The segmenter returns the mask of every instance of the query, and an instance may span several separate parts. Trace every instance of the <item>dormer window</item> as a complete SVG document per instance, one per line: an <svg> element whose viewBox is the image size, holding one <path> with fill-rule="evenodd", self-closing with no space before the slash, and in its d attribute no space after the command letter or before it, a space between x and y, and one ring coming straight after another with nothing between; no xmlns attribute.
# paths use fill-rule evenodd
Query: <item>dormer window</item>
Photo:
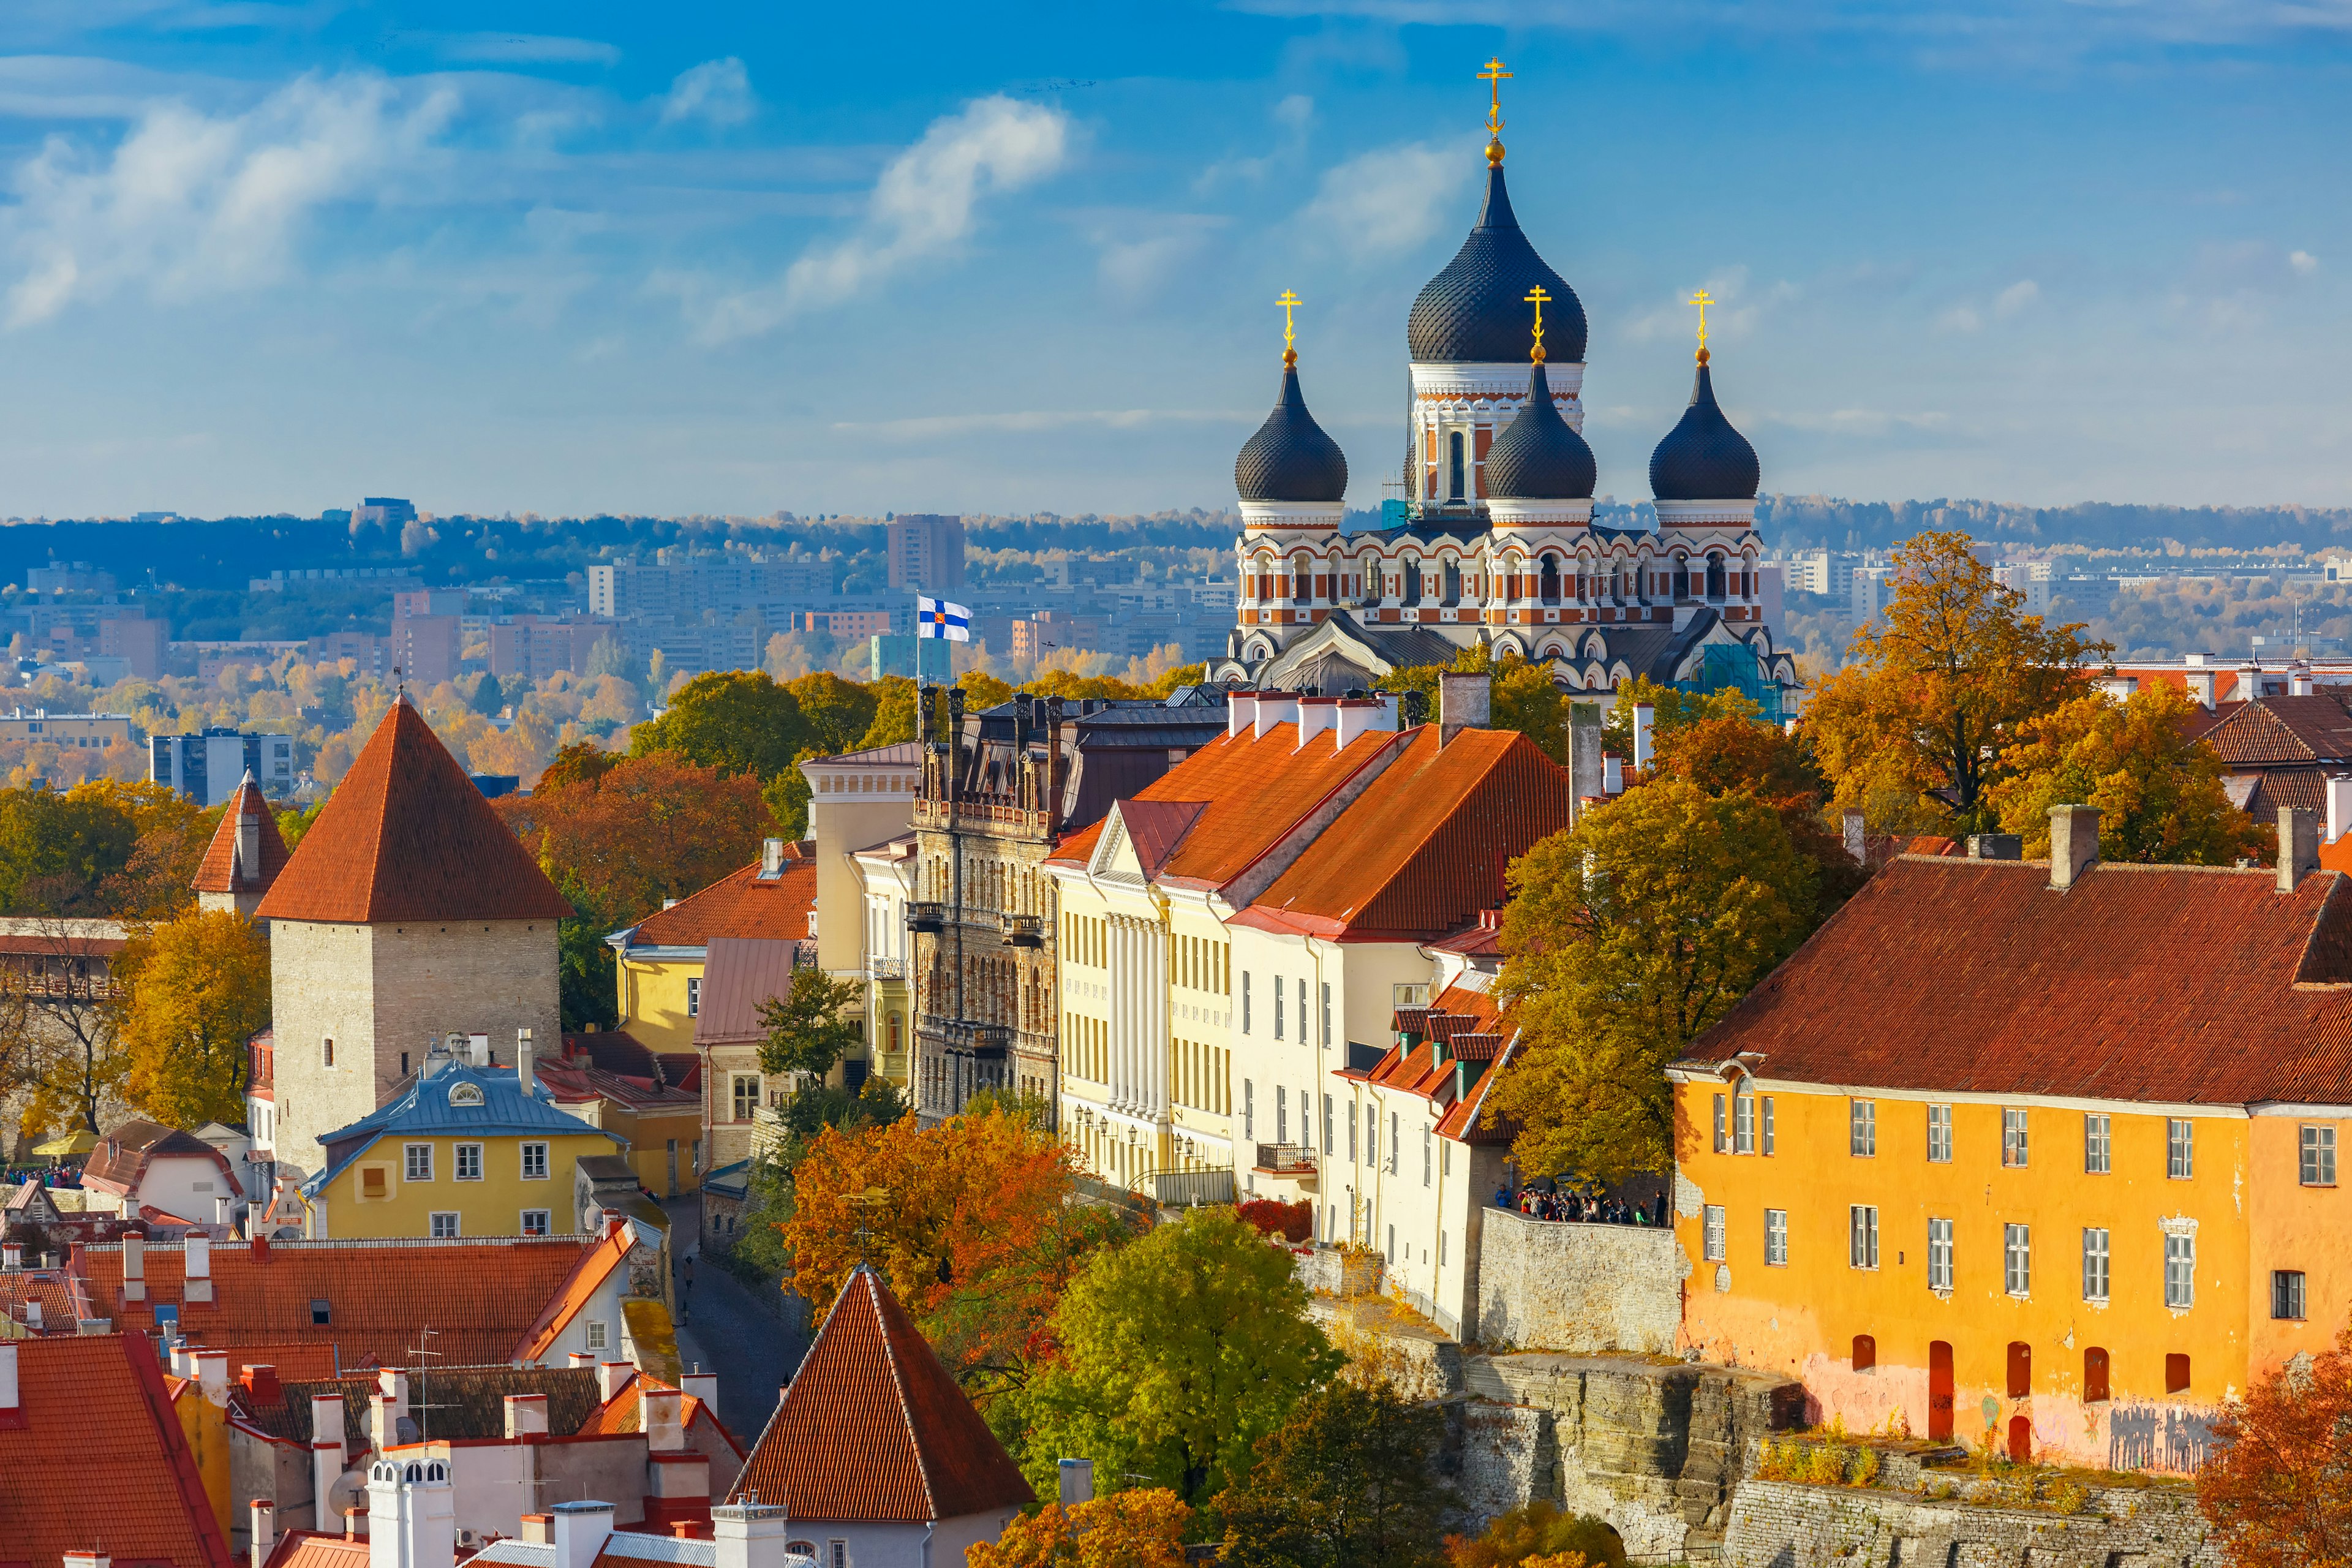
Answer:
<svg viewBox="0 0 2352 1568"><path fill-rule="evenodd" d="M453 1106L478 1107L484 1104L484 1093L478 1084L467 1082L456 1085L449 1091L448 1103Z"/></svg>

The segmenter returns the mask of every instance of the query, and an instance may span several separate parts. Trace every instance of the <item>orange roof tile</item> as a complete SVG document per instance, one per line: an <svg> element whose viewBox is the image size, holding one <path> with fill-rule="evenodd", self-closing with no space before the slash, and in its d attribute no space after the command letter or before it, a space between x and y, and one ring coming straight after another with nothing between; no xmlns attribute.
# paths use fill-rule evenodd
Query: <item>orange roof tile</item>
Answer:
<svg viewBox="0 0 2352 1568"><path fill-rule="evenodd" d="M555 1290L547 1297L544 1308L504 1359L535 1361L545 1355L580 1310L589 1304L614 1271L624 1265L634 1240L625 1223L611 1225L576 1260L573 1268Z"/></svg>
<svg viewBox="0 0 2352 1568"><path fill-rule="evenodd" d="M2234 767L2269 763L2339 763L2352 757L2352 715L2335 696L2315 694L2305 696L2273 696L2240 703L2202 728L2202 736L2227 764Z"/></svg>
<svg viewBox="0 0 2352 1568"><path fill-rule="evenodd" d="M671 1386L634 1373L611 1399L604 1403L577 1427L579 1435L622 1435L642 1430L642 1391L650 1380L656 1388ZM740 1457L744 1451L741 1444L718 1417L714 1407L694 1394L683 1394L680 1403L680 1430L693 1430L698 1421L706 1423Z"/></svg>
<svg viewBox="0 0 2352 1568"><path fill-rule="evenodd" d="M241 1363L239 1346L328 1345L344 1364L404 1364L423 1326L436 1330L435 1348L453 1365L508 1362L591 1248L577 1236L433 1242L367 1240L274 1242L262 1247L215 1245L211 1249L212 1303L186 1301L184 1246L151 1243L143 1248L144 1303L124 1300L122 1244L86 1247L78 1254L92 1317L111 1317L121 1329L152 1329L156 1306L175 1306L191 1342L230 1351L232 1363ZM312 1322L312 1301L327 1302L329 1323Z"/></svg>
<svg viewBox="0 0 2352 1568"><path fill-rule="evenodd" d="M629 937L634 945L677 947L706 946L714 937L795 941L809 937L808 913L816 906L816 867L813 860L793 857L790 847L778 877L762 880L757 861L641 921Z"/></svg>
<svg viewBox="0 0 2352 1568"><path fill-rule="evenodd" d="M787 1507L794 1521L929 1521L1029 1506L1035 1496L999 1441L871 1268L855 1269L734 1484L729 1501L740 1501L748 1492Z"/></svg>
<svg viewBox="0 0 2352 1568"><path fill-rule="evenodd" d="M168 1564L174 1568L233 1568L229 1547L212 1510L150 1342L138 1333L8 1341L16 1356L21 1417L0 1424L0 1555L48 1567L68 1552L104 1549L116 1562Z"/></svg>
<svg viewBox="0 0 2352 1568"><path fill-rule="evenodd" d="M248 773L228 803L191 887L198 893L230 894L267 891L290 857L271 811L258 785ZM257 867L238 864L237 850L240 823L248 819L257 821L259 856Z"/></svg>
<svg viewBox="0 0 2352 1568"><path fill-rule="evenodd" d="M1438 727L1425 724L1413 731L1404 750L1283 874L1238 917L1236 923L1361 940L1423 940L1457 929L1483 910L1499 908L1508 895L1504 878L1509 862L1570 822L1573 791L1568 773L1516 731L1465 730L1442 746Z"/></svg>
<svg viewBox="0 0 2352 1568"><path fill-rule="evenodd" d="M282 1533L263 1568L366 1568L370 1559L370 1546L367 1538L347 1539L339 1533L298 1531Z"/></svg>
<svg viewBox="0 0 2352 1568"><path fill-rule="evenodd" d="M256 912L259 918L350 923L451 920L561 920L575 912L431 730L424 717L404 698L394 703L296 849Z"/></svg>

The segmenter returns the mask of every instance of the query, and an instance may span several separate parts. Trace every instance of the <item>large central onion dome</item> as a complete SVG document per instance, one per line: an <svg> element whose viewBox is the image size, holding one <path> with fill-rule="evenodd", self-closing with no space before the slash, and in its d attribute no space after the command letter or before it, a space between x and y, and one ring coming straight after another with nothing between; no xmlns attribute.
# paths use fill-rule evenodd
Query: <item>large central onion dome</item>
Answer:
<svg viewBox="0 0 2352 1568"><path fill-rule="evenodd" d="M1340 503L1345 498L1349 469L1342 451L1308 413L1299 386L1294 353L1286 353L1280 396L1265 422L1242 447L1235 464L1235 483L1240 499L1245 501Z"/></svg>
<svg viewBox="0 0 2352 1568"><path fill-rule="evenodd" d="M1591 499L1596 487L1597 467L1593 450L1562 416L1549 391L1543 363L1534 363L1528 402L1513 420L1494 440L1484 465L1488 496L1501 500L1555 500Z"/></svg>
<svg viewBox="0 0 2352 1568"><path fill-rule="evenodd" d="M1691 401L1680 421L1655 447L1649 468L1653 493L1657 500L1753 500L1760 484L1760 468L1755 449L1727 418L1716 402L1706 353L1701 351Z"/></svg>
<svg viewBox="0 0 2352 1568"><path fill-rule="evenodd" d="M1489 168L1486 197L1477 222L1454 258L1423 289L1411 310L1408 326L1409 358L1415 363L1507 363L1526 354L1525 299L1538 284L1544 288L1558 316L1547 320L1558 357L1568 363L1582 363L1587 346L1587 322L1581 305L1570 286L1540 258L1517 225L1507 195L1503 169L1498 162Z"/></svg>

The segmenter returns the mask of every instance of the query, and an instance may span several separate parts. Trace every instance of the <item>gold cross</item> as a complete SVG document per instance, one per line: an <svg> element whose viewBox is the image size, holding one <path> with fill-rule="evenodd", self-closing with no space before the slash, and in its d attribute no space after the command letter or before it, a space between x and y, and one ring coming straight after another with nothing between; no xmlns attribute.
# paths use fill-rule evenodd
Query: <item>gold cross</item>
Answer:
<svg viewBox="0 0 2352 1568"><path fill-rule="evenodd" d="M1698 307L1699 314L1697 335L1700 359L1703 363L1706 359L1706 310L1708 305L1715 302L1705 289L1700 289L1689 302Z"/></svg>
<svg viewBox="0 0 2352 1568"><path fill-rule="evenodd" d="M1293 290L1286 289L1276 301L1284 310L1286 318L1285 331L1286 351L1291 349L1295 342L1295 330L1293 313L1296 305L1301 302Z"/></svg>
<svg viewBox="0 0 2352 1568"><path fill-rule="evenodd" d="M1504 69L1498 58L1491 58L1486 68L1478 75L1478 79L1490 82L1490 113L1487 121L1491 135L1497 138L1505 122L1499 114L1499 80L1512 79L1513 73Z"/></svg>
<svg viewBox="0 0 2352 1568"><path fill-rule="evenodd" d="M1541 317L1541 305L1551 298L1539 283L1524 299L1535 305L1534 331L1534 343L1531 357L1538 363L1545 358L1542 344L1543 330Z"/></svg>

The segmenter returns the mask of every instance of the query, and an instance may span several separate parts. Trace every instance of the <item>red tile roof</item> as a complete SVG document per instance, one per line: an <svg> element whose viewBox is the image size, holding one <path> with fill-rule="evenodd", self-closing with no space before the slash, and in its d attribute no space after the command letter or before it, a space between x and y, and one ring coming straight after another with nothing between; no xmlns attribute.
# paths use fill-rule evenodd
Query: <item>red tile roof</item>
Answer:
<svg viewBox="0 0 2352 1568"><path fill-rule="evenodd" d="M861 1266L847 1280L789 1388L735 1481L729 1501L740 1501L749 1493L787 1507L794 1521L929 1521L1029 1506L1035 1496L1005 1450L874 1270Z"/></svg>
<svg viewBox="0 0 2352 1568"><path fill-rule="evenodd" d="M0 1424L0 1555L50 1568L67 1552L103 1549L119 1563L170 1563L174 1568L233 1568L229 1547L212 1510L150 1343L139 1334L8 1341L16 1355L22 1420Z"/></svg>
<svg viewBox="0 0 2352 1568"><path fill-rule="evenodd" d="M619 1435L642 1431L642 1392L650 1381L657 1389L672 1386L635 1373L609 1400L604 1402L576 1428L581 1435ZM680 1401L680 1428L690 1432L699 1421L717 1434L740 1457L744 1453L741 1443L719 1421L715 1408L696 1395L683 1394Z"/></svg>
<svg viewBox="0 0 2352 1568"><path fill-rule="evenodd" d="M259 1259L251 1247L215 1245L210 1250L215 1301L186 1301L183 1246L150 1244L143 1248L146 1302L124 1300L121 1243L86 1247L79 1254L93 1317L111 1317L119 1329L152 1329L156 1305L177 1306L184 1331L193 1342L230 1351L233 1365L242 1361L237 1347L309 1344L332 1347L344 1364L404 1364L422 1328L435 1329L434 1348L454 1365L508 1362L579 1266L590 1245L579 1237L429 1242L365 1240L270 1243ZM323 1326L312 1323L311 1301L327 1301L331 1321Z"/></svg>
<svg viewBox="0 0 2352 1568"><path fill-rule="evenodd" d="M265 1568L366 1568L370 1561L370 1543L364 1536L347 1540L341 1534L295 1530L282 1534L266 1562Z"/></svg>
<svg viewBox="0 0 2352 1568"><path fill-rule="evenodd" d="M261 892L271 887L289 858L275 817L258 786L248 773L227 805L191 886L195 892L221 894ZM241 866L236 862L240 822L257 820L259 846L258 866Z"/></svg>
<svg viewBox="0 0 2352 1568"><path fill-rule="evenodd" d="M1541 839L1570 826L1573 790L1568 774L1523 735L1514 731L1465 730L1442 745L1438 727L1427 724L1413 731L1403 751L1234 922L1343 940L1425 940L1456 929L1482 910L1498 908L1508 895L1504 878L1509 862Z"/></svg>
<svg viewBox="0 0 2352 1568"><path fill-rule="evenodd" d="M716 937L794 941L809 937L808 913L816 906L816 865L798 853L798 845L786 845L786 858L776 879L761 879L757 861L643 921L630 935L634 945L689 947L705 946Z"/></svg>
<svg viewBox="0 0 2352 1568"><path fill-rule="evenodd" d="M615 1269L624 1267L634 1239L626 1224L615 1224L608 1226L576 1259L573 1267L554 1290L545 1296L543 1308L512 1348L498 1359L534 1361L544 1357L581 1310L589 1304Z"/></svg>
<svg viewBox="0 0 2352 1568"><path fill-rule="evenodd" d="M2273 696L2239 703L2203 730L2203 737L2229 766L2336 762L2352 759L2352 715L2336 697L2317 694L2306 696Z"/></svg>
<svg viewBox="0 0 2352 1568"><path fill-rule="evenodd" d="M573 910L433 732L424 717L404 698L395 702L324 806L256 911L260 918L349 923L467 920L557 920L572 917Z"/></svg>
<svg viewBox="0 0 2352 1568"><path fill-rule="evenodd" d="M135 1118L120 1125L100 1141L84 1168L84 1183L120 1195L136 1192L149 1164L157 1157L188 1157L210 1160L236 1188L239 1179L229 1162L217 1149L187 1132Z"/></svg>
<svg viewBox="0 0 2352 1568"><path fill-rule="evenodd" d="M2272 1100L2352 1100L2352 1050L2344 1018L2352 998L2352 879L2321 870L2282 895L2273 871L2095 864L2064 893L2051 889L2045 863L1904 858L1887 866L1686 1054L1692 1064L1717 1064L1751 1053L1753 1072L1769 1080L1934 1091L2054 1095L2131 1101L2239 1104Z"/></svg>

